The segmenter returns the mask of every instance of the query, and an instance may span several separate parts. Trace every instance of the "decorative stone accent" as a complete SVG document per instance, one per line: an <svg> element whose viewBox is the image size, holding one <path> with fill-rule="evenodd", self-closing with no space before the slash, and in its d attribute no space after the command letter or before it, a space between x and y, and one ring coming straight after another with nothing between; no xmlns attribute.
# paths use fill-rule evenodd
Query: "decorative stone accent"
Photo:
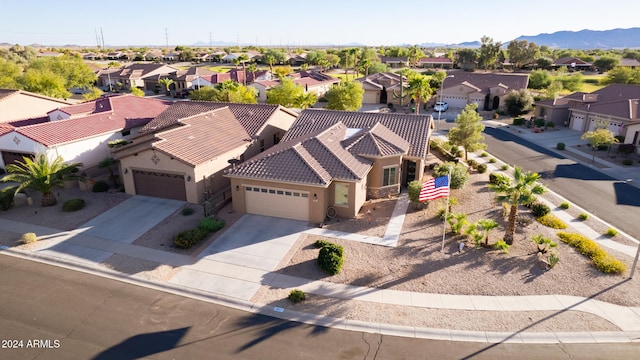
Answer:
<svg viewBox="0 0 640 360"><path fill-rule="evenodd" d="M158 164L160 160L160 158L154 153L152 157L151 156L151 160L155 165L159 165Z"/></svg>
<svg viewBox="0 0 640 360"><path fill-rule="evenodd" d="M375 189L370 189L372 188L367 189L367 198L370 199L375 199L387 197L394 195L398 195L400 193L400 189L399 185L397 186L387 187Z"/></svg>

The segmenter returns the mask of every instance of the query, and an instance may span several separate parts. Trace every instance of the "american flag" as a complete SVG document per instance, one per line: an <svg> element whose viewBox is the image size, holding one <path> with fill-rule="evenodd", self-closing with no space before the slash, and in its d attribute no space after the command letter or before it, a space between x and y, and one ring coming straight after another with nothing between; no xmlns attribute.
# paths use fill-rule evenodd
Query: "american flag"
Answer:
<svg viewBox="0 0 640 360"><path fill-rule="evenodd" d="M449 185L449 176L441 176L441 177L429 179L429 180L422 184L422 186L419 197L419 201L421 202L429 200L434 200L443 197L448 197L450 192Z"/></svg>

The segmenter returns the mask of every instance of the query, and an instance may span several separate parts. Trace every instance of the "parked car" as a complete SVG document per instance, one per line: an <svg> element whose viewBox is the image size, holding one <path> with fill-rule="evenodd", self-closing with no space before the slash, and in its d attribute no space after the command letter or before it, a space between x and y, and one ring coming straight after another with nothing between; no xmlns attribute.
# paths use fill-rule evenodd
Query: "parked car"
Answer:
<svg viewBox="0 0 640 360"><path fill-rule="evenodd" d="M448 103L444 102L436 102L434 106L434 111L441 112L443 112L447 110L448 108Z"/></svg>

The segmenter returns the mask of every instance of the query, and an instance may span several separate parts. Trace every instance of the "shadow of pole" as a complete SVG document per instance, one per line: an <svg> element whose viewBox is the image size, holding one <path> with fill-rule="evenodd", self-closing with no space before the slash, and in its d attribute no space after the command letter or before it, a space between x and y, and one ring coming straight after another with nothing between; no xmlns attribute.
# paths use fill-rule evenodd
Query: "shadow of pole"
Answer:
<svg viewBox="0 0 640 360"><path fill-rule="evenodd" d="M500 341L492 344L473 353L462 358L463 359L470 359L481 354L490 350L504 343L508 340L514 338L517 334L522 333L531 328L539 324L556 316L571 310L576 307L588 301L593 299L598 296L607 292L631 280L628 278L617 283L599 291L592 295L566 308L556 312L533 323L521 329L506 337Z"/></svg>

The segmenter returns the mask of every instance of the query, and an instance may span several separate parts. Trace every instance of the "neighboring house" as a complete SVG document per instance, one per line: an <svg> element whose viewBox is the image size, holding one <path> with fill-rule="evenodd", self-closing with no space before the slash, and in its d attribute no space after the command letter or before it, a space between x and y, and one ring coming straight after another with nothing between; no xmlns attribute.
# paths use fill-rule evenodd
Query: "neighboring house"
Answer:
<svg viewBox="0 0 640 360"><path fill-rule="evenodd" d="M384 197L398 194L402 185L414 180L422 180L432 126L431 115L421 116L393 113L369 113L305 109L279 144L259 155L230 169L225 176L231 179L234 210L238 212L301 220L313 223L324 223L329 208L335 209L337 216L352 218L356 216L367 199Z"/></svg>
<svg viewBox="0 0 640 360"><path fill-rule="evenodd" d="M229 189L229 180L222 176L224 170L271 147L279 142L296 118L296 114L280 106L259 104L239 104L189 101L180 101L174 103L164 112L158 116L141 129L141 133L126 146L114 149L113 155L120 160L121 177L127 193L183 200L199 204L211 196L219 194Z"/></svg>
<svg viewBox="0 0 640 360"><path fill-rule="evenodd" d="M444 57L440 57L422 58L418 61L418 65L423 68L447 68L452 69L454 66L454 62L450 58L442 56Z"/></svg>
<svg viewBox="0 0 640 360"><path fill-rule="evenodd" d="M551 66L556 69L564 67L571 71L578 70L582 71L586 70L590 70L593 68L593 64L574 57L563 57L555 60Z"/></svg>
<svg viewBox="0 0 640 360"><path fill-rule="evenodd" d="M401 85L404 89L408 88L407 79L396 73L386 72L382 73L378 73L355 79L355 81L361 83L364 91L362 104L386 104L391 103L396 105L400 103ZM410 101L405 90L402 94L406 98L403 101L404 105L410 102ZM401 84L401 78L403 81Z"/></svg>
<svg viewBox="0 0 640 360"><path fill-rule="evenodd" d="M300 54L292 53L288 53L286 56L287 62L292 66L299 66L305 63L306 63L307 54L305 53Z"/></svg>
<svg viewBox="0 0 640 360"><path fill-rule="evenodd" d="M213 72L209 75L203 75L196 79L194 78L191 84L190 88L195 89L206 86L213 87L217 84L228 80L232 80L241 84L245 83L245 72L242 70L237 70L233 69L226 73L219 73ZM274 76L267 70L259 70L254 73L248 72L246 74L246 82L248 85L254 83L254 75L256 81L270 80Z"/></svg>
<svg viewBox="0 0 640 360"><path fill-rule="evenodd" d="M98 72L98 78L97 83L99 87L108 88L110 83L116 89L119 85L124 89L130 89L134 87L140 88L149 91L154 91L156 83L150 82L146 82L144 78L157 78L158 76L165 75L178 71L179 69L165 64L145 63L132 63L120 69L104 69Z"/></svg>
<svg viewBox="0 0 640 360"><path fill-rule="evenodd" d="M439 90L435 96L438 100L442 95L442 101L447 102L451 108L464 108L467 104L474 103L478 104L478 111L504 109L504 98L509 92L523 89L527 89L529 79L528 74L483 73L458 71L450 74L443 83L443 88Z"/></svg>
<svg viewBox="0 0 640 360"><path fill-rule="evenodd" d="M582 132L591 131L597 127L604 127L613 132L613 134L625 137L624 143L640 145L640 109L639 105L640 93L640 85L618 84L612 84L591 93L577 92L559 99L535 102L535 117L554 122L556 126L567 126L574 130Z"/></svg>
<svg viewBox="0 0 640 360"><path fill-rule="evenodd" d="M127 59L127 58L126 54L121 51L114 51L116 52L111 52L107 53L106 58L109 60L122 60Z"/></svg>
<svg viewBox="0 0 640 360"><path fill-rule="evenodd" d="M640 68L640 62L638 59L634 59L622 58L620 61L619 66L621 67L625 67L633 69Z"/></svg>
<svg viewBox="0 0 640 360"><path fill-rule="evenodd" d="M64 106L72 105L72 103L65 100L50 97L22 90L0 89L0 123L43 116L51 110Z"/></svg>
<svg viewBox="0 0 640 360"><path fill-rule="evenodd" d="M379 58L382 63L387 65L392 68L397 68L408 67L409 65L409 61L407 57L393 57L379 56Z"/></svg>
<svg viewBox="0 0 640 360"><path fill-rule="evenodd" d="M8 123L9 129L5 126L0 137L0 150L2 154L2 167L25 156L30 157L38 153L46 153L51 159L60 156L67 162L82 162L85 169L95 166L103 159L111 154L110 149L107 145L110 140L127 139L136 134L138 129L153 119L168 107L169 103L157 100L126 95L102 97L94 101L59 108L51 111L43 117Z"/></svg>
<svg viewBox="0 0 640 360"><path fill-rule="evenodd" d="M209 77L215 74L215 72L203 67L191 67L186 70L179 70L175 72L169 74L168 77L174 81L174 88L176 92L180 92L194 87L193 82L200 78L205 77Z"/></svg>
<svg viewBox="0 0 640 360"><path fill-rule="evenodd" d="M294 83L303 87L306 93L312 93L316 95L320 98L324 96L328 90L332 88L335 85L340 83L340 79L314 71L299 71L288 76ZM269 89L280 84L279 79L274 79L272 80L263 80L254 82L250 85L258 90L258 102L266 102L267 98L267 93Z"/></svg>

